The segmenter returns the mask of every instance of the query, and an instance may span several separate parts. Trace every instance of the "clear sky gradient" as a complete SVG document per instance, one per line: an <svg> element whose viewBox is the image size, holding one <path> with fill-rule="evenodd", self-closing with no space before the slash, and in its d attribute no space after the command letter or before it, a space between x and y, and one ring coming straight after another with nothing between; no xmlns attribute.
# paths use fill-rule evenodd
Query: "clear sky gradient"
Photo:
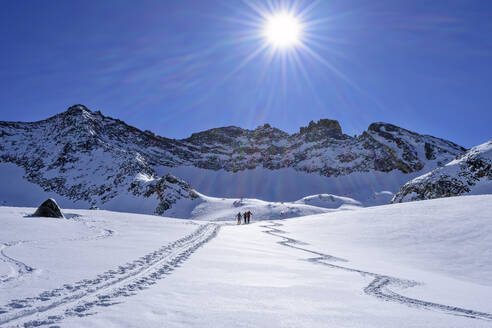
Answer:
<svg viewBox="0 0 492 328"><path fill-rule="evenodd" d="M195 132L219 126L234 125L249 129L267 123L291 133L312 120L327 118L339 120L346 134L360 134L372 122L380 121L392 123L418 132L445 138L468 147L490 140L492 117L492 1L464 0L336 0L281 2L273 1L195 0L165 1L113 1L18 0L1 2L0 19L1 44L0 59L0 120L19 121L39 120L63 111L70 105L80 103L142 129L149 129L160 135L173 138L184 138ZM260 51L265 42L259 35L262 19L255 7L274 11L279 7L293 5L303 12L303 21L306 25L305 48L273 53L268 47Z"/></svg>

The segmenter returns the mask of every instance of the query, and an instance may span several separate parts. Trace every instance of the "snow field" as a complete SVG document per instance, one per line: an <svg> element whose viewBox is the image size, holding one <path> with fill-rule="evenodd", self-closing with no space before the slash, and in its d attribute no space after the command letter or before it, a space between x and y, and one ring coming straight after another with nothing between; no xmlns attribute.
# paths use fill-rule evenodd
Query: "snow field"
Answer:
<svg viewBox="0 0 492 328"><path fill-rule="evenodd" d="M34 212L35 208L23 208L1 207L0 212L0 240L4 243L13 245L3 250L7 255L16 259L20 259L33 270L29 275L15 277L15 279L1 285L4 289L0 296L0 304L4 304L9 300L32 296L47 290L60 287L65 283L73 283L80 280L92 278L105 271L110 270L153 251L158 248L190 233L198 227L189 222L181 220L165 219L153 216L103 211L77 210L63 210L64 214L71 219L34 218L27 216ZM15 271L18 269L10 263L2 261L0 265L3 271Z"/></svg>
<svg viewBox="0 0 492 328"><path fill-rule="evenodd" d="M69 326L84 327L131 327L136 326L159 327L164 324L169 327L396 327L490 327L490 321L473 319L389 301L383 301L376 297L364 293L364 289L372 282L373 278L355 273L332 269L307 261L312 255L279 244L280 239L267 233L270 222L260 222L246 226L224 226L216 238L198 251L176 271L165 279L158 282L155 288L144 291L122 303L110 307L96 315L85 318L70 317L66 322ZM295 221L300 223L301 219L281 220L281 223ZM139 313L139 316L121 315L126 313ZM352 264L339 261L333 263L343 265ZM300 247L314 248L308 244Z"/></svg>
<svg viewBox="0 0 492 328"><path fill-rule="evenodd" d="M194 219L206 220L218 219L221 227L214 223L100 211L65 210L68 220L24 217L35 209L0 207L1 224L9 229L0 231L0 239L4 244L3 253L33 269L33 273L15 274L16 264L3 261L0 272L10 271L11 279L0 284L7 293L0 295L0 325L26 325L82 327L253 327L490 327L492 320L491 281L492 265L492 195L461 197L338 211L322 208L313 215L281 220L260 220L275 212L267 207L272 203L253 200L237 200L202 197L203 202L193 209ZM231 211L251 209L254 214L252 224L237 226L233 218L225 222Z"/></svg>

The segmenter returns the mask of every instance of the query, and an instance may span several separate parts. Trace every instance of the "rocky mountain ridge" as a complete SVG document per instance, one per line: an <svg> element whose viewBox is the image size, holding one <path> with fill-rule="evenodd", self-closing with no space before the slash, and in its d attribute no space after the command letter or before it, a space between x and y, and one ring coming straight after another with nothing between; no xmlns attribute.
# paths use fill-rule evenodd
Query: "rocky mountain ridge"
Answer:
<svg viewBox="0 0 492 328"><path fill-rule="evenodd" d="M74 200L83 200L93 204L104 204L124 192L139 197L153 197L168 205L156 206L163 209L182 197L193 199L192 187L177 178L163 179L156 174L155 167L193 166L211 170L224 170L233 172L261 167L269 169L292 168L296 170L326 176L342 176L356 172L387 171L398 170L404 173L427 171L444 164L465 152L464 148L449 141L426 135L421 135L387 123L374 123L358 137L344 135L338 121L324 119L301 128L298 133L289 134L266 124L253 130L236 127L223 127L192 134L189 138L178 140L157 136L149 131L142 131L119 120L105 116L99 111L91 111L82 105L74 105L64 112L39 122L0 122L0 162L13 163L25 169L25 178L49 191L53 191ZM153 187L137 188L143 182L142 178ZM166 197L167 191L173 196Z"/></svg>
<svg viewBox="0 0 492 328"><path fill-rule="evenodd" d="M392 201L393 203L455 196L469 194L481 194L492 193L492 140L481 145L474 147L455 160L424 175L407 182L398 192L394 197Z"/></svg>

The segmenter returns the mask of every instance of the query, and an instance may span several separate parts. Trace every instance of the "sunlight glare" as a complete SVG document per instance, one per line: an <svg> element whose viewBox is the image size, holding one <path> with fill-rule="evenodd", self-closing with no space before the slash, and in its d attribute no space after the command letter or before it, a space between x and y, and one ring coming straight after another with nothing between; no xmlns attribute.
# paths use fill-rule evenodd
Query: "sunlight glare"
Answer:
<svg viewBox="0 0 492 328"><path fill-rule="evenodd" d="M294 15L285 12L272 15L273 16L268 17L264 29L264 36L269 44L270 44L277 48L285 48L294 46L298 44L300 40L302 29L301 25L299 21Z"/></svg>

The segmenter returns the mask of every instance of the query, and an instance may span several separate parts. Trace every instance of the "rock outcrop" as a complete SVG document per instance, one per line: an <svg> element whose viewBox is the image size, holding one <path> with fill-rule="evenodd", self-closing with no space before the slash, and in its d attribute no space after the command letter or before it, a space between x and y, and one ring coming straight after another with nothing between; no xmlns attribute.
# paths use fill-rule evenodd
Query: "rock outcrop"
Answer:
<svg viewBox="0 0 492 328"><path fill-rule="evenodd" d="M492 140L486 143L473 148L460 157L453 161L422 176L412 180L405 184L394 197L392 201L393 203L455 196L467 194L475 194L492 193Z"/></svg>
<svg viewBox="0 0 492 328"><path fill-rule="evenodd" d="M33 215L33 216L42 217L60 218L64 218L64 216L55 200L51 198L43 202L37 209Z"/></svg>
<svg viewBox="0 0 492 328"><path fill-rule="evenodd" d="M171 208L173 204L182 199L186 199L193 200L199 197L197 194L188 183L176 177L171 174L167 174L166 176L159 178L152 178L146 177L134 180L130 185L129 191L130 190L134 196L142 196L146 198L153 197L158 198L158 204L155 209L154 214L163 215L165 211Z"/></svg>

